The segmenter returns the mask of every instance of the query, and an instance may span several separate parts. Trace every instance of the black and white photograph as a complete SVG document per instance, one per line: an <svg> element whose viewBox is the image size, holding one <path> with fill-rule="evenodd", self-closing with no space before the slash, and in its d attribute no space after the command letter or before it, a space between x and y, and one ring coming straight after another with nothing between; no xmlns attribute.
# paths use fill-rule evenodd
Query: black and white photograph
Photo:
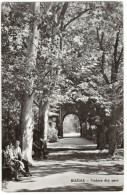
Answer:
<svg viewBox="0 0 127 195"><path fill-rule="evenodd" d="M124 34L123 15L124 5L123 1L33 1L29 2L25 1L10 1L1 3L1 113L2 128L1 137L1 155L2 159L1 166L2 183L1 190L4 192L103 192L124 191L124 186L124 105L123 101L124 95Z"/></svg>

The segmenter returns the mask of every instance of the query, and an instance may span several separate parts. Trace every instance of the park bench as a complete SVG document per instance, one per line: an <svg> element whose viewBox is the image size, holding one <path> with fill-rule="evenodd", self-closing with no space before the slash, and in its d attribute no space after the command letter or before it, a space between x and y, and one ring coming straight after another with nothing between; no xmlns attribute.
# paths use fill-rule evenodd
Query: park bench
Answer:
<svg viewBox="0 0 127 195"><path fill-rule="evenodd" d="M2 166L2 180L6 179L10 180L12 177L12 172L10 168L6 166Z"/></svg>
<svg viewBox="0 0 127 195"><path fill-rule="evenodd" d="M14 171L12 171L10 167L7 163L7 160L4 154L4 151L2 151L2 180L11 180L14 176ZM19 176L19 171L17 173Z"/></svg>
<svg viewBox="0 0 127 195"><path fill-rule="evenodd" d="M11 179L12 175L12 172L10 168L6 163L5 156L4 155L4 151L2 151L2 177L3 181L5 179Z"/></svg>

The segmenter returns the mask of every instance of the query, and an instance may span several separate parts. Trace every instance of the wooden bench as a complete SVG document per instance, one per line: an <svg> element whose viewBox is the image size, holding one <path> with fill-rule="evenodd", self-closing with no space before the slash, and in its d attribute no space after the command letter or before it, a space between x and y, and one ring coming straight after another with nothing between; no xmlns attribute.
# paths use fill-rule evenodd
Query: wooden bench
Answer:
<svg viewBox="0 0 127 195"><path fill-rule="evenodd" d="M4 179L9 180L12 178L13 174L13 173L10 167L6 164L3 150L2 153L2 180L6 180Z"/></svg>
<svg viewBox="0 0 127 195"><path fill-rule="evenodd" d="M10 168L10 167L3 165L2 166L2 180L7 179L5 180L10 180L12 177L12 172Z"/></svg>

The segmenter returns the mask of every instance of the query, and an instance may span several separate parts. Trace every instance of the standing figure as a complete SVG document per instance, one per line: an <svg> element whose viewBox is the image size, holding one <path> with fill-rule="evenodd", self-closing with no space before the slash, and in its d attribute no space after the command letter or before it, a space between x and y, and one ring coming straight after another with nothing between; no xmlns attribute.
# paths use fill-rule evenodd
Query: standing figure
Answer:
<svg viewBox="0 0 127 195"><path fill-rule="evenodd" d="M41 138L40 139L40 146L43 156L43 158L48 158L46 156L48 153L47 146L47 142ZM41 154L40 153L40 155L41 155Z"/></svg>

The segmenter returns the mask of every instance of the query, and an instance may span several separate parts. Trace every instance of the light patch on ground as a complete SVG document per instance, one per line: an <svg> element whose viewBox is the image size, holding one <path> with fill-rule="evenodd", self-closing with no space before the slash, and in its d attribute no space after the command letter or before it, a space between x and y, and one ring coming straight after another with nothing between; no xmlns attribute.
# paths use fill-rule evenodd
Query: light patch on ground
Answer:
<svg viewBox="0 0 127 195"><path fill-rule="evenodd" d="M63 173L55 174L39 178L32 177L29 182L23 182L25 181L19 182L9 182L8 186L8 190L7 188L6 191L11 192L22 191L26 189L32 191L46 188L64 187L70 185L74 185L79 183L90 184L94 185L95 186L122 186L123 184L123 176L121 175L96 175L80 174L73 172L67 172Z"/></svg>
<svg viewBox="0 0 127 195"><path fill-rule="evenodd" d="M76 133L73 132L69 133L64 133L64 137L80 137L80 133Z"/></svg>
<svg viewBox="0 0 127 195"><path fill-rule="evenodd" d="M94 142L90 140L84 138L78 137L74 137L72 138L71 136L70 138L58 139L58 141L54 143L48 143L48 147L55 147L53 146L58 147L62 147L60 146L65 147L67 147L74 146L72 147L76 146L74 147L79 146L84 146L95 145L96 146L96 144L94 144Z"/></svg>
<svg viewBox="0 0 127 195"><path fill-rule="evenodd" d="M105 149L105 150L100 151L102 150L85 150L87 151L73 150L74 151L69 150L65 152L66 151L59 151L59 153L57 152L53 152L48 155L58 155L56 154L63 155L63 154L66 155L71 154L75 152L75 153L79 153L82 154L80 153L87 154L97 154L102 153L100 154L104 153L108 153L108 150Z"/></svg>

